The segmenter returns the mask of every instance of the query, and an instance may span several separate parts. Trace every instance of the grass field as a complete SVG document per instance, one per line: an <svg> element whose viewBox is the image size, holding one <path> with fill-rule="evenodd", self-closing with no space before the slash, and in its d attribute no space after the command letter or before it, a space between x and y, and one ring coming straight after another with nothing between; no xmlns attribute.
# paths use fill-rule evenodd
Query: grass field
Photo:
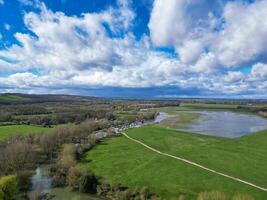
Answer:
<svg viewBox="0 0 267 200"><path fill-rule="evenodd" d="M220 191L225 192L228 196L232 196L237 193L248 194L258 200L262 200L267 198L267 193L243 184L211 173L179 161L156 154L133 142L123 137L119 137L104 141L86 154L84 161L96 174L107 178L114 182L120 183L131 188L138 186L147 186L154 192L168 199L177 197L181 194L185 194L186 200L195 199L197 194L202 191ZM126 131L130 136L143 142L161 151L185 158L214 169L240 178L266 188L267 186L267 132L263 132L249 135L239 139L228 139L188 133L161 128L157 126L149 126Z"/></svg>
<svg viewBox="0 0 267 200"><path fill-rule="evenodd" d="M11 136L16 135L24 135L32 133L43 132L47 132L53 130L50 128L45 128L41 126L22 125L11 125L9 126L0 126L0 140L3 140Z"/></svg>
<svg viewBox="0 0 267 200"><path fill-rule="evenodd" d="M226 109L238 109L236 108L240 105L238 104L223 104L217 103L219 104L214 104L208 103L210 104L204 103L183 103L179 106L182 108L195 109L202 109L200 110L207 109L215 110Z"/></svg>
<svg viewBox="0 0 267 200"><path fill-rule="evenodd" d="M200 111L207 110L211 110L218 111L223 110L240 111L237 109L239 105L237 104L215 104L197 103L181 103L180 106L174 107L165 107L157 108L156 110L163 112L169 113L170 114L174 114L178 112L179 111L193 111L202 110Z"/></svg>
<svg viewBox="0 0 267 200"><path fill-rule="evenodd" d="M118 118L118 119L123 120L135 120L138 116L138 115L137 111L117 111L116 114Z"/></svg>
<svg viewBox="0 0 267 200"><path fill-rule="evenodd" d="M17 101L24 100L28 100L28 98L16 95L0 95L0 102L1 100L4 101Z"/></svg>

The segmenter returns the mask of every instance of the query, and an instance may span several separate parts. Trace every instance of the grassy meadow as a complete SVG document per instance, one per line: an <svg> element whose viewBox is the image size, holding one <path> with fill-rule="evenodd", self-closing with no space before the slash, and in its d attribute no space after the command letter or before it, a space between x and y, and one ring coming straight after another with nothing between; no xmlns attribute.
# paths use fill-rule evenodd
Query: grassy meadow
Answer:
<svg viewBox="0 0 267 200"><path fill-rule="evenodd" d="M165 112L171 115L176 114L178 113L176 112L187 111L201 111L205 110L216 111L235 111L239 112L238 107L242 104L223 104L217 103L219 104L205 103L181 103L180 106L172 107L164 107L156 108L157 111L161 112Z"/></svg>
<svg viewBox="0 0 267 200"><path fill-rule="evenodd" d="M237 109L237 107L241 104L226 104L216 103L218 104L212 103L183 103L180 105L180 109L188 109L186 110L194 109L198 109L202 110L206 109L211 110L222 110L220 109L227 110L232 110Z"/></svg>
<svg viewBox="0 0 267 200"><path fill-rule="evenodd" d="M116 111L116 115L118 116L118 119L123 120L123 119L134 120L138 117L138 112L133 110L134 111Z"/></svg>
<svg viewBox="0 0 267 200"><path fill-rule="evenodd" d="M6 126L0 126L0 140L2 140L6 139L11 136L18 135L24 135L34 133L44 132L48 132L52 130L51 128L46 128L41 126L25 125L10 125Z"/></svg>
<svg viewBox="0 0 267 200"><path fill-rule="evenodd" d="M111 181L122 184L131 188L147 186L154 192L167 199L171 199L183 194L186 200L195 199L198 193L204 191L222 191L230 197L238 193L247 194L253 197L257 200L266 199L267 193L251 187L217 175L176 160L156 154L138 144L123 137L118 137L105 140L99 145L87 153L83 161L92 170L98 175L105 177ZM267 149L267 132L262 132L248 135L238 139L229 139L188 133L166 129L158 126L148 126L136 129L129 129L127 132L130 136L143 142L161 151L185 158L214 169L259 185L266 188L267 186L267 159L266 155Z"/></svg>
<svg viewBox="0 0 267 200"><path fill-rule="evenodd" d="M0 95L0 102L1 100L4 101L17 101L24 100L28 100L29 98L24 97L13 94L9 94L11 95Z"/></svg>

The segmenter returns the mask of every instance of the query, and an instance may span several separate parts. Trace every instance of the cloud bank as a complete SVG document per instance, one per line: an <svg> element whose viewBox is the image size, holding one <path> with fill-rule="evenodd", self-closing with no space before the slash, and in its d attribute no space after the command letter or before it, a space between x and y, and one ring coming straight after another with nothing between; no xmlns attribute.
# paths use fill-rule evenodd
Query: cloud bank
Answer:
<svg viewBox="0 0 267 200"><path fill-rule="evenodd" d="M259 0L252 3L237 1L211 3L203 0L171 0L167 2L163 0L155 0L152 7L148 25L149 33L144 33L141 38L136 38L133 28L137 15L132 7L132 2L124 0L119 0L116 7L111 6L105 10L100 12L83 13L79 16L68 16L62 12L53 12L43 3L38 3L38 12L26 12L23 20L28 32L24 33L20 32L15 33L16 43L0 51L0 87L1 91L43 92L63 90L71 92L79 89L110 88L153 88L176 87L181 89L186 95L186 90L202 91L203 96L221 95L225 97L230 96L236 96L261 97L267 90L267 21L267 0ZM165 51L164 48L172 48L174 52ZM175 92L168 95L177 95ZM190 95L194 95L191 91Z"/></svg>

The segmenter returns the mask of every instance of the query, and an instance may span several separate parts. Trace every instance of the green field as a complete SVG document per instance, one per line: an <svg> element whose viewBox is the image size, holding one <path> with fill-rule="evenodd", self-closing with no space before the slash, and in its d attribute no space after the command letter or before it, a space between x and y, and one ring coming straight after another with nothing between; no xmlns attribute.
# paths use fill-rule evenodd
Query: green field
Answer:
<svg viewBox="0 0 267 200"><path fill-rule="evenodd" d="M138 116L138 112L133 110L131 111L116 111L116 116L117 114L118 119L123 120L135 120Z"/></svg>
<svg viewBox="0 0 267 200"><path fill-rule="evenodd" d="M0 102L1 100L4 101L19 101L28 100L29 98L24 97L16 95L0 95Z"/></svg>
<svg viewBox="0 0 267 200"><path fill-rule="evenodd" d="M240 111L236 108L238 108L239 104L216 104L198 103L181 103L180 106L174 107L165 107L157 108L156 110L163 112L169 113L170 114L174 114L178 112L179 111L193 111L202 110L200 111L207 110L211 110L218 111L223 110Z"/></svg>
<svg viewBox="0 0 267 200"><path fill-rule="evenodd" d="M3 140L11 136L16 135L24 135L32 133L47 132L53 129L49 128L46 128L41 126L23 125L11 125L9 126L0 126L0 140Z"/></svg>
<svg viewBox="0 0 267 200"><path fill-rule="evenodd" d="M267 198L267 193L235 181L217 175L176 160L154 153L140 145L133 142L124 137L119 137L104 141L86 154L84 161L97 175L105 177L114 182L120 183L131 188L138 186L147 186L154 192L167 199L177 197L181 194L185 194L186 200L195 199L197 194L202 191L218 191L225 192L228 196L232 196L237 193L248 194L258 200L262 200ZM262 132L237 139L228 139L208 136L188 133L161 128L157 126L149 126L140 128L127 130L127 133L134 138L140 140L153 147L164 152L183 157L208 167L240 178L266 188L267 186L267 132Z"/></svg>
<svg viewBox="0 0 267 200"><path fill-rule="evenodd" d="M179 106L182 108L195 109L202 109L200 110L207 109L212 109L216 110L225 109L238 109L236 108L240 105L238 104L223 104L217 103L219 104L211 103L183 103Z"/></svg>

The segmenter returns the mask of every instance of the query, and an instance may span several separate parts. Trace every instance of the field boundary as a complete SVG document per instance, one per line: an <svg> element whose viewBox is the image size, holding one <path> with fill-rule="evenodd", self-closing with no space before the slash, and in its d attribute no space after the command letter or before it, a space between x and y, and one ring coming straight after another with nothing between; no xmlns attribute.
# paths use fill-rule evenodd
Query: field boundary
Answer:
<svg viewBox="0 0 267 200"><path fill-rule="evenodd" d="M146 148L158 154L172 158L178 160L182 161L186 163L194 166L205 170L211 172L220 176L225 177L230 179L247 185L263 191L266 192L267 192L267 189L252 183L248 182L236 177L225 174L215 170L209 168L194 162L183 158L166 153L165 153L153 148L146 144L140 141L129 136L125 133L123 131L122 135L123 135L127 138L139 144L140 144Z"/></svg>

